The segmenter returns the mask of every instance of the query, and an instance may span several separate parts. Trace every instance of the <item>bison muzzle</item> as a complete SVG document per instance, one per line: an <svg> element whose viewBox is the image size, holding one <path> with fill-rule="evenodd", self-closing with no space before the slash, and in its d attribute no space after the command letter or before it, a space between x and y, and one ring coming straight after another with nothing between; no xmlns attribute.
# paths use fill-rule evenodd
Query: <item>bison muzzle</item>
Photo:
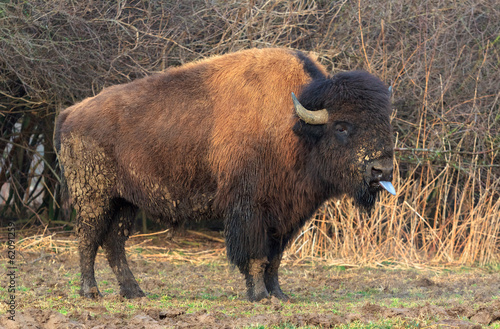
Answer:
<svg viewBox="0 0 500 329"><path fill-rule="evenodd" d="M379 79L363 71L345 72L330 76L316 60L298 51L282 49L252 49L188 64L125 84L110 87L61 112L56 127L56 143L72 203L77 211L76 233L78 237L81 272L81 295L94 298L100 296L94 274L94 264L98 247L102 246L120 286L120 294L129 298L144 296L127 263L124 248L138 209L143 209L166 224L175 226L187 220L223 219L228 259L245 275L248 297L252 302L273 295L286 301L278 280L278 271L284 248L325 200L347 194L361 207L371 209L382 187L395 194L392 184L393 136L390 120L390 97L388 89Z"/></svg>

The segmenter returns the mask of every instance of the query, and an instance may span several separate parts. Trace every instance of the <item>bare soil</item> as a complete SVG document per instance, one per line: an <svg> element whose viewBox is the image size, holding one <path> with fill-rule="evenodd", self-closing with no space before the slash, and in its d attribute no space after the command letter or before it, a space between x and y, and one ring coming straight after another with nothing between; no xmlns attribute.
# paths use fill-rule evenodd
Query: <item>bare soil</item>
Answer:
<svg viewBox="0 0 500 329"><path fill-rule="evenodd" d="M78 258L73 246L65 249L43 248L18 252L17 260L19 267L16 280L16 308L15 321L8 320L7 303L0 304L0 328L211 328L274 327L281 328L346 326L355 327L378 325L385 327L416 328L420 327L445 328L500 328L500 272L498 268L404 269L388 264L379 267L367 268L332 266L319 262L313 263L286 261L280 273L282 288L291 297L291 301L284 303L274 298L254 303L246 301L243 276L228 264L224 257L222 243L202 240L172 240L167 243L155 238L139 242L133 241L128 251L131 267L147 297L128 301L118 295L118 285L102 253L98 255L96 266L97 280L104 297L96 301L79 297L79 275ZM1 300L8 300L7 279L2 275Z"/></svg>

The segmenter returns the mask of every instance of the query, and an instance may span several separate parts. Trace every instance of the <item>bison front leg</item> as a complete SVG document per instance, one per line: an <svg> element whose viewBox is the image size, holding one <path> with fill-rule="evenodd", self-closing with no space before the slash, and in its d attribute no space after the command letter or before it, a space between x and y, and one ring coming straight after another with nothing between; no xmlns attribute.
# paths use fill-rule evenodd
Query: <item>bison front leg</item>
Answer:
<svg viewBox="0 0 500 329"><path fill-rule="evenodd" d="M264 275L264 280L267 291L272 295L283 301L286 301L290 298L285 294L281 290L278 278L278 271L281 261L282 253L278 254L270 260L266 267Z"/></svg>
<svg viewBox="0 0 500 329"><path fill-rule="evenodd" d="M130 204L124 204L119 207L116 214L113 219L108 231L103 242L103 248L105 251L108 262L114 273L118 281L120 288L120 294L128 299L135 298L144 297L145 293L140 288L132 272L129 267L126 257L125 250L125 243L132 229L136 211L136 207Z"/></svg>
<svg viewBox="0 0 500 329"><path fill-rule="evenodd" d="M258 301L269 296L264 279L266 266L268 265L268 258L262 258L260 259L250 259L247 269L243 270L245 276L246 282L247 292L247 296L250 301Z"/></svg>
<svg viewBox="0 0 500 329"><path fill-rule="evenodd" d="M268 244L265 229L260 223L261 217L256 214L252 205L248 202L243 202L233 206L227 211L225 221L225 235L227 254L230 262L238 267L241 273L245 276L247 291L247 296L250 301L258 301L269 296L265 283L264 278L265 269L268 264ZM245 201L252 198L240 198Z"/></svg>

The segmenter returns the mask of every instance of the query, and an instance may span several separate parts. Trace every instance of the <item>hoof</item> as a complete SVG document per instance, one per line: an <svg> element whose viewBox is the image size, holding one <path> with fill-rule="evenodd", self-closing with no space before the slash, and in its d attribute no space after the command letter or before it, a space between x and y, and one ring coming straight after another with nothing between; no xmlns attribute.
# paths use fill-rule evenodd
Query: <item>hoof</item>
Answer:
<svg viewBox="0 0 500 329"><path fill-rule="evenodd" d="M273 296L279 299L280 300L285 302L290 300L289 296L282 292L281 289L279 291L275 291L271 292L271 296Z"/></svg>
<svg viewBox="0 0 500 329"><path fill-rule="evenodd" d="M120 295L128 299L131 299L145 297L146 295L141 289L139 286L131 288L130 287L126 287L128 288L122 287L120 289Z"/></svg>
<svg viewBox="0 0 500 329"><path fill-rule="evenodd" d="M96 285L85 290L83 289L80 290L80 295L87 298L92 299L97 299L103 297L101 293L99 291Z"/></svg>
<svg viewBox="0 0 500 329"><path fill-rule="evenodd" d="M261 291L260 293L256 294L248 294L248 300L252 302L256 302L262 300L262 299L270 297L269 293L266 291Z"/></svg>

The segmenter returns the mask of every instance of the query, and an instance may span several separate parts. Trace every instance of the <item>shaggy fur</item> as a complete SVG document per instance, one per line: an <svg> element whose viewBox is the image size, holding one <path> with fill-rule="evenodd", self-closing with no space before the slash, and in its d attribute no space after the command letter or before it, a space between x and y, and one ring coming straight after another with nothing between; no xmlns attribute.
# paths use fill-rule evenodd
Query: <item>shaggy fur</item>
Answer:
<svg viewBox="0 0 500 329"><path fill-rule="evenodd" d="M278 282L278 270L284 247L325 199L350 194L362 207L371 208L379 189L374 185L373 171L383 172L383 180L391 180L393 148L389 95L387 88L379 79L365 72L346 72L330 77L319 63L300 52L282 49L251 49L182 66L126 84L106 88L101 93L67 109L60 114L57 125L56 139L72 201L78 212L77 228L82 276L81 294L94 298L100 294L94 276L94 261L99 244L104 248L124 296L131 298L144 296L127 264L124 248L137 209L142 208L171 226L184 221L215 217L224 220L228 259L246 276L249 300L258 300L271 294L286 300ZM329 123L322 125L308 125L295 116L291 95L293 91L308 110L328 109Z"/></svg>

